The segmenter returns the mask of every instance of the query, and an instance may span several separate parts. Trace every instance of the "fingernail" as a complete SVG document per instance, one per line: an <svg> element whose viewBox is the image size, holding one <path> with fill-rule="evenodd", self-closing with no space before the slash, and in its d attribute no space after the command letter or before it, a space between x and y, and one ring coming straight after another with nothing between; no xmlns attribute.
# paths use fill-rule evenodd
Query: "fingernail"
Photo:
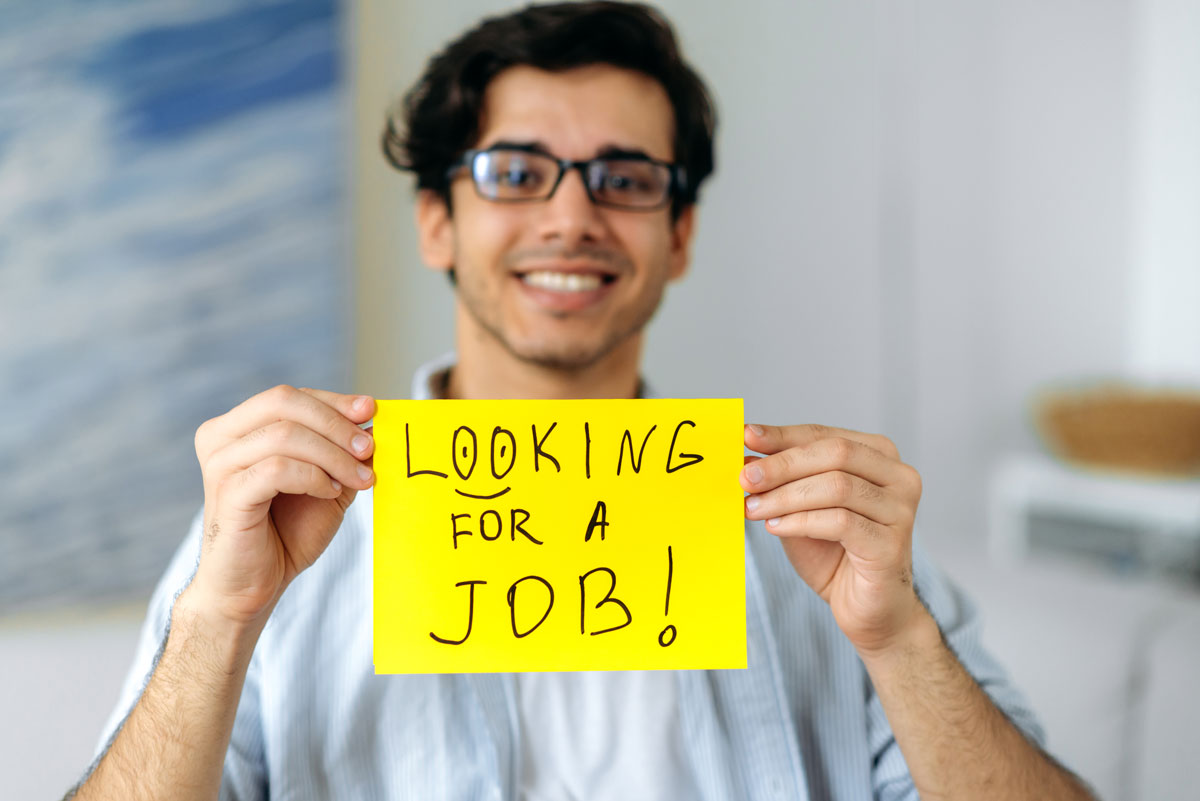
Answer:
<svg viewBox="0 0 1200 801"><path fill-rule="evenodd" d="M767 525L770 527L774 527L778 525L780 521L780 518L776 517L775 518L771 518L767 520Z"/></svg>
<svg viewBox="0 0 1200 801"><path fill-rule="evenodd" d="M749 482L753 484L759 483L763 478L763 473L760 467L756 465L751 465L745 469L745 474Z"/></svg>
<svg viewBox="0 0 1200 801"><path fill-rule="evenodd" d="M746 500L746 506L749 511L753 512L759 507L760 503L760 499L756 496L749 496Z"/></svg>
<svg viewBox="0 0 1200 801"><path fill-rule="evenodd" d="M370 480L372 473L370 469L363 465L359 465L357 469L357 473L361 480L366 481Z"/></svg>
<svg viewBox="0 0 1200 801"><path fill-rule="evenodd" d="M364 410L369 399L367 396L358 396L352 404L352 409L357 412Z"/></svg>
<svg viewBox="0 0 1200 801"><path fill-rule="evenodd" d="M369 438L365 435L355 435L352 441L352 448L357 452L362 453L366 451L369 445Z"/></svg>
<svg viewBox="0 0 1200 801"><path fill-rule="evenodd" d="M753 433L757 436L761 436L764 434L764 430L761 425L751 424L750 423L749 427Z"/></svg>
<svg viewBox="0 0 1200 801"><path fill-rule="evenodd" d="M337 480L332 480L331 482L333 490L339 492L342 490L342 485Z"/></svg>

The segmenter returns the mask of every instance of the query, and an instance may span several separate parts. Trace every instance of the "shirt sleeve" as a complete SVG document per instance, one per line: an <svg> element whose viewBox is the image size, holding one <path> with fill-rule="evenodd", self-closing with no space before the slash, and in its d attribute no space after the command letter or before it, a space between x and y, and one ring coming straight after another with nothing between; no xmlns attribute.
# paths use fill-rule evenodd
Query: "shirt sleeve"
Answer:
<svg viewBox="0 0 1200 801"><path fill-rule="evenodd" d="M976 608L960 590L929 562L922 552L914 547L914 571L917 588L943 633L945 639L963 666L995 704L1026 737L1040 746L1044 745L1044 733L1023 694L1013 685L1000 665L983 647L981 623ZM869 745L873 757L872 778L875 798L881 801L917 801L918 795L907 766L884 713L881 702L868 681L867 728Z"/></svg>
<svg viewBox="0 0 1200 801"><path fill-rule="evenodd" d="M152 594L147 613L141 629L133 661L122 686L117 703L103 729L96 748L95 765L106 752L145 689L161 654L168 630L171 611L175 600L191 581L199 561L203 513L203 509L196 514L186 536ZM232 736L224 767L220 797L224 801L257 801L267 796L261 732L258 710L258 661L255 657L251 664L237 712Z"/></svg>

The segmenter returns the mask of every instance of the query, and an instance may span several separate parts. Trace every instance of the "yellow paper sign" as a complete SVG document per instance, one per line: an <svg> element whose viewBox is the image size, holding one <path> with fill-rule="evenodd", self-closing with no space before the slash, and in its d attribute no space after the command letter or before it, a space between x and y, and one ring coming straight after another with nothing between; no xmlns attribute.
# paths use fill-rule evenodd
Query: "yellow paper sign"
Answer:
<svg viewBox="0 0 1200 801"><path fill-rule="evenodd" d="M700 400L488 401L379 401L374 423L376 483L374 493L374 660L376 673L415 673L719 668L746 668L743 495L736 479L743 463L743 415L741 399Z"/></svg>

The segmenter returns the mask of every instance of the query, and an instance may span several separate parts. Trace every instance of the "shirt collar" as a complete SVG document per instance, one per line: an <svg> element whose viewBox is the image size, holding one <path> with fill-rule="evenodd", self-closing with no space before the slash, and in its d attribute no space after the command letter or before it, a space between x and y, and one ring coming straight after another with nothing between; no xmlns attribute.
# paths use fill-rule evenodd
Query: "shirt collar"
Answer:
<svg viewBox="0 0 1200 801"><path fill-rule="evenodd" d="M415 400L443 399L449 369L456 363L456 354L452 351L443 354L419 367L414 375L411 396Z"/></svg>
<svg viewBox="0 0 1200 801"><path fill-rule="evenodd" d="M456 363L456 355L452 350L420 366L414 375L411 396L414 400L442 399L444 396L449 370ZM653 388L644 378L639 378L639 397L643 399L652 399L658 397Z"/></svg>

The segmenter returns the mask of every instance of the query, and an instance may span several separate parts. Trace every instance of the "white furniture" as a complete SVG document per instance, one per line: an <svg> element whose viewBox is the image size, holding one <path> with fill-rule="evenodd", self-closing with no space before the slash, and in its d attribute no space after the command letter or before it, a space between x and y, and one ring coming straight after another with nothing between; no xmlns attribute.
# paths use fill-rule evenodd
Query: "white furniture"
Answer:
<svg viewBox="0 0 1200 801"><path fill-rule="evenodd" d="M1200 578L1200 481L1132 477L1071 467L1042 454L1014 454L996 464L989 492L989 551L1000 563L1013 563L1036 551L1055 550L1098 559L1125 570L1146 570Z"/></svg>

